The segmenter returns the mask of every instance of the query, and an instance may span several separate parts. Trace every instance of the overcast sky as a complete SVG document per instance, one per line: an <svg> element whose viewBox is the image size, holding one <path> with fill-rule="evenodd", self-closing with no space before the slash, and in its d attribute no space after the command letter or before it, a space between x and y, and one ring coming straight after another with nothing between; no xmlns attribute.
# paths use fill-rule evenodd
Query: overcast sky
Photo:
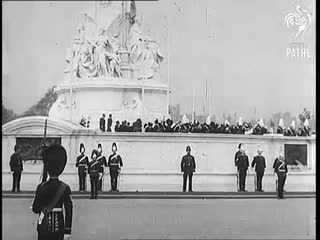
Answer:
<svg viewBox="0 0 320 240"><path fill-rule="evenodd" d="M284 111L299 114L305 105L311 110L315 110L315 1L277 0L162 0L149 2L136 2L138 15L143 15L143 31L159 42L166 58L170 52L170 85L173 91L170 101L175 104L180 103L182 112L191 112L192 100L192 88L195 89L196 112L201 114L204 110L206 80L212 100L210 106L213 113L220 115L236 112L243 117L253 112L255 106L258 116L269 117L273 112ZM72 46L72 41L83 12L91 6L94 2L72 1L45 2L10 1L2 2L3 8L3 77L2 86L4 105L17 113L21 113L37 102L46 91L62 79L65 62L66 49ZM294 42L297 29L289 29L285 24L284 17L300 4L312 13L312 23L309 30L305 32L303 44L310 49L311 59L290 58L285 54L290 42ZM167 80L167 67L168 63L167 58L161 66L163 79ZM167 21L165 16L169 16L169 41L167 40L166 27Z"/></svg>

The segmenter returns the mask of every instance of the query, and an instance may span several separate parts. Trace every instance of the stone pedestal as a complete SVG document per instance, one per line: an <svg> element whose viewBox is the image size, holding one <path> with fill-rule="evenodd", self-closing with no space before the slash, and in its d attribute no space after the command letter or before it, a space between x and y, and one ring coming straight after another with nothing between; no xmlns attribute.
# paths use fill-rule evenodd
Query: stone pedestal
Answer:
<svg viewBox="0 0 320 240"><path fill-rule="evenodd" d="M153 121L158 118L159 119L167 118L168 114L166 101L167 97L167 86L157 81L147 80L135 80L124 78L104 78L84 79L76 80L76 83L72 85L68 83L60 84L55 90L59 96L58 100L49 112L49 117L59 119L70 120L72 110L72 121L78 125L83 115L86 118L90 117L90 128L96 129L99 128L99 120L103 113L107 116L110 112L113 116L114 122L118 120L121 121L126 120L132 123L140 117L144 122L149 121ZM64 108L55 107L60 102L64 102ZM72 103L72 109L70 106Z"/></svg>

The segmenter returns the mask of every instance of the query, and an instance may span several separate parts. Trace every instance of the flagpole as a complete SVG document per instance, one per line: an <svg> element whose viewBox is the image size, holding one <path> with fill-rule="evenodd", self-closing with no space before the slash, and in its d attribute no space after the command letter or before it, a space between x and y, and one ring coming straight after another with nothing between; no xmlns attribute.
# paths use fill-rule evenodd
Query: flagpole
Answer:
<svg viewBox="0 0 320 240"><path fill-rule="evenodd" d="M170 92L169 88L170 82L170 38L169 40L170 34L169 28L170 20L168 16L167 17L167 47L168 61L167 78L167 111L168 115L170 113L169 104L170 98L169 96Z"/></svg>
<svg viewBox="0 0 320 240"><path fill-rule="evenodd" d="M193 86L192 100L192 124L194 121L195 115L194 117L195 113L194 115L195 110L194 107L195 109L194 102L194 88Z"/></svg>
<svg viewBox="0 0 320 240"><path fill-rule="evenodd" d="M94 10L95 8L94 15L95 19L94 19L98 24L97 14L98 8L97 10L98 6L97 8L98 1L94 1Z"/></svg>

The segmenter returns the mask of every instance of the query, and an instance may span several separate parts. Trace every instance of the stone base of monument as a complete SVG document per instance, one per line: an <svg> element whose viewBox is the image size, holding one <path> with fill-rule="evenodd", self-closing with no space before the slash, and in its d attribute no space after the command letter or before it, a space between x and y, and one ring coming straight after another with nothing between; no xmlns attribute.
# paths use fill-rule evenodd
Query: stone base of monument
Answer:
<svg viewBox="0 0 320 240"><path fill-rule="evenodd" d="M117 120L121 121L126 120L132 123L139 118L144 122L153 121L156 119L168 118L167 96L168 90L166 85L150 79L146 80L137 80L124 78L100 77L102 78L79 79L72 81L65 81L57 86L55 90L59 97L50 110L49 115L50 118L67 120L79 124L82 117L90 120L90 129L99 129L99 120L103 113L107 116L112 113L114 124Z"/></svg>

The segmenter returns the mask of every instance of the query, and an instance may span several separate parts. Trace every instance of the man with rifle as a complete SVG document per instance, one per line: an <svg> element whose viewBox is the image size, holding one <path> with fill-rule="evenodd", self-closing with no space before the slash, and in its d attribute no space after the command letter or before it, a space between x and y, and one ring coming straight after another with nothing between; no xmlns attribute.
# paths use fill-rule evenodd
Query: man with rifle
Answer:
<svg viewBox="0 0 320 240"><path fill-rule="evenodd" d="M47 181L48 173L47 167L47 163L45 155L45 152L48 147L47 143L46 145L46 140L47 124L47 120L46 118L45 123L44 134L43 143L41 147L40 146L41 152L41 156L43 163L43 167L41 179L41 183L43 183Z"/></svg>

